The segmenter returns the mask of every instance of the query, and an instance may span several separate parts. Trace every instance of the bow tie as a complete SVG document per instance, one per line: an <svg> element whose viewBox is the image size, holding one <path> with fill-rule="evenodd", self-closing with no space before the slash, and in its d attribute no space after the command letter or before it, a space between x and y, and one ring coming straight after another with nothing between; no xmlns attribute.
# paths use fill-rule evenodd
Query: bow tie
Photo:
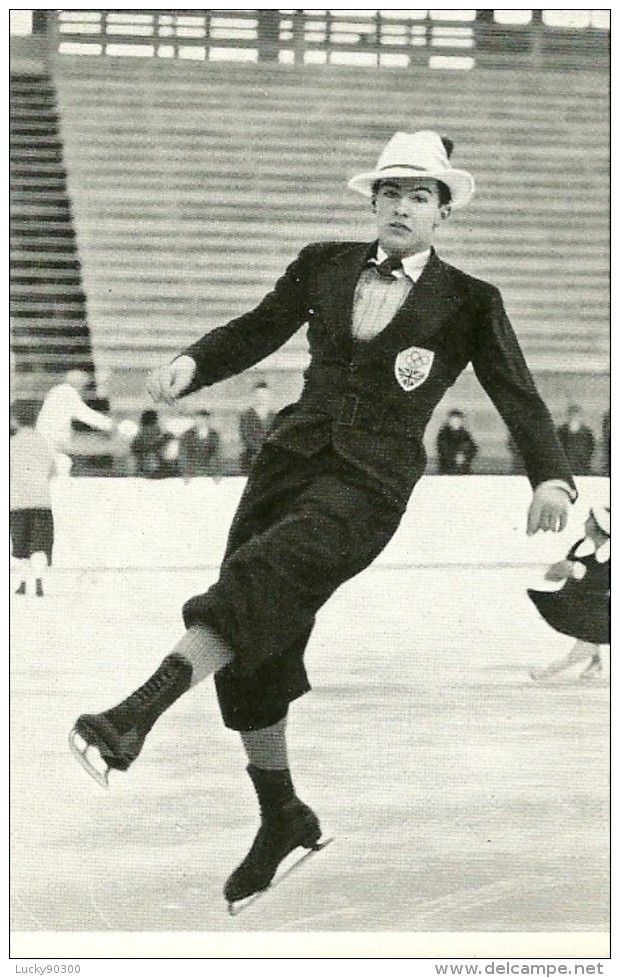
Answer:
<svg viewBox="0 0 620 978"><path fill-rule="evenodd" d="M384 278L395 278L393 273L398 270L403 271L402 260L396 256L392 256L387 258L379 264L375 262L368 263L373 266L379 275L380 275Z"/></svg>

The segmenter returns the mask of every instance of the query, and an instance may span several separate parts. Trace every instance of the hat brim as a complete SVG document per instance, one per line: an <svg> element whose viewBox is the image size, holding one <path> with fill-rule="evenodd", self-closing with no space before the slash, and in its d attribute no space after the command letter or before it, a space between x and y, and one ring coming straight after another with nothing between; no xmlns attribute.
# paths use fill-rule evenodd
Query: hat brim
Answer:
<svg viewBox="0 0 620 978"><path fill-rule="evenodd" d="M475 180L468 171L456 169L442 170L422 170L415 172L409 167L392 166L381 170L371 171L356 175L347 182L349 188L367 197L371 197L373 185L378 181L393 178L408 178L417 179L432 178L445 184L450 189L452 206L455 209L466 206L471 200L475 191Z"/></svg>

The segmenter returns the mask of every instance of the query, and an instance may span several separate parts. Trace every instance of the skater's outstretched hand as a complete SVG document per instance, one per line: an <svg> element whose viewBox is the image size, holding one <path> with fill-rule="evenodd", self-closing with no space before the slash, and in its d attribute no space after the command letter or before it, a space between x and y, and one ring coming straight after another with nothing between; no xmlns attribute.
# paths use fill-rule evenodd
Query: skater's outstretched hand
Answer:
<svg viewBox="0 0 620 978"><path fill-rule="evenodd" d="M527 526L527 535L534 535L538 530L557 532L563 530L567 524L568 516L569 497L567 492L556 486L542 484L535 489L528 513Z"/></svg>
<svg viewBox="0 0 620 978"><path fill-rule="evenodd" d="M190 356L182 355L170 363L154 370L149 376L147 383L147 390L155 403L162 402L171 406L183 393L193 380L196 370L196 363Z"/></svg>

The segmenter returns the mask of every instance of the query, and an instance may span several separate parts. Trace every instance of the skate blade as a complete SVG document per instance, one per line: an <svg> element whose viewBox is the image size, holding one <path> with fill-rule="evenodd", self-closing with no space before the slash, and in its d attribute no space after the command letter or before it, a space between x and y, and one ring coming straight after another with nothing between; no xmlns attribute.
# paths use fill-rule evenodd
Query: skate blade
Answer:
<svg viewBox="0 0 620 978"><path fill-rule="evenodd" d="M229 915L234 916L238 915L265 896L266 894L275 889L289 877L293 872L327 846L335 840L332 836L316 843L312 848L307 850L290 866L286 870L275 877L268 887L244 899L232 903L228 903L227 907Z"/></svg>
<svg viewBox="0 0 620 978"><path fill-rule="evenodd" d="M103 788L109 788L109 784L108 777L110 769L95 746L91 745L73 728L70 732L69 737L69 747L75 757L86 772Z"/></svg>

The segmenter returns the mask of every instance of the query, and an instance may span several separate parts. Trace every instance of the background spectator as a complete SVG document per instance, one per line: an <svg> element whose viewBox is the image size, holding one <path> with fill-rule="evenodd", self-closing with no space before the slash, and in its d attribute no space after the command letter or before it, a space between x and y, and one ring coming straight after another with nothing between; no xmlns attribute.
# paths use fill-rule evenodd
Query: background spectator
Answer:
<svg viewBox="0 0 620 978"><path fill-rule="evenodd" d="M465 418L462 411L455 409L450 411L444 424L439 431L437 438L438 470L439 474L448 475L470 474L472 462L478 451L478 446L465 426Z"/></svg>
<svg viewBox="0 0 620 978"><path fill-rule="evenodd" d="M247 475L255 458L273 422L275 414L272 408L271 395L268 385L264 382L260 382L255 385L252 395L252 405L240 414L239 425L239 435L243 447L240 458L240 465L242 473Z"/></svg>
<svg viewBox="0 0 620 978"><path fill-rule="evenodd" d="M558 427L557 434L563 446L572 472L576 475L590 475L595 446L595 440L592 430L585 424L581 407L574 404L567 407L567 421Z"/></svg>
<svg viewBox="0 0 620 978"><path fill-rule="evenodd" d="M173 436L161 428L157 412L151 408L142 412L139 429L131 444L131 450L135 464L135 475L145 478L157 479L167 477L177 473L177 468L174 456L177 452L171 452L171 444L174 440Z"/></svg>
<svg viewBox="0 0 620 978"><path fill-rule="evenodd" d="M52 450L43 435L35 429L34 421L36 413L32 402L21 402L15 409L15 419L19 426L10 444L10 532L12 547L19 583L16 591L18 595L26 595L29 581L35 583L35 595L42 598L44 573L51 562L54 536L54 525L51 504L50 478L54 473L54 462Z"/></svg>
<svg viewBox="0 0 620 978"><path fill-rule="evenodd" d="M603 416L601 426L601 474L609 477L611 473L610 465L611 463L611 433L610 412L608 409Z"/></svg>
<svg viewBox="0 0 620 978"><path fill-rule="evenodd" d="M221 436L212 425L210 411L202 410L196 416L194 426L185 432L180 438L178 463L182 476L186 481L197 476L218 476L222 474Z"/></svg>

